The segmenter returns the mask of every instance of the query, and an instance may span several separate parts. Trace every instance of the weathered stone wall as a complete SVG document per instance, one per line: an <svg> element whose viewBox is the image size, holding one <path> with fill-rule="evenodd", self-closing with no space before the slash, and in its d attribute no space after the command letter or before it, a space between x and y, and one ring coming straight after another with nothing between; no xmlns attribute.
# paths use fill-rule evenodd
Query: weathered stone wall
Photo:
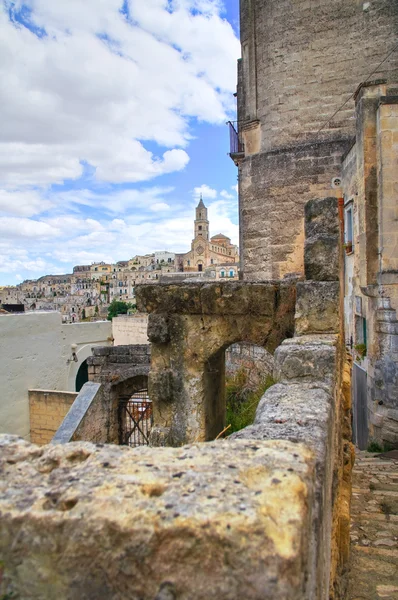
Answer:
<svg viewBox="0 0 398 600"><path fill-rule="evenodd" d="M152 344L152 359L149 380L149 394L153 401L154 424L152 443L178 446L186 442L213 440L225 426L225 349L233 343L243 341L262 346L272 353L282 340L293 335L296 280L282 282L270 282L254 284L230 282L140 286L136 288L137 305L141 311L147 310L149 314L148 336Z"/></svg>
<svg viewBox="0 0 398 600"><path fill-rule="evenodd" d="M225 350L225 371L226 377L231 377L243 369L248 375L249 381L254 384L259 382L269 375L273 373L274 363L273 355L262 347L242 342L237 344L233 344Z"/></svg>
<svg viewBox="0 0 398 600"><path fill-rule="evenodd" d="M307 143L284 150L277 150L246 157L239 170L239 186L240 224L242 232L240 249L245 280L279 279L290 273L304 273L304 222L303 215L305 203L312 198L323 197L329 193L332 177L340 176L340 166L341 156L349 144L349 140Z"/></svg>
<svg viewBox="0 0 398 600"><path fill-rule="evenodd" d="M394 46L398 27L398 4L389 0L376 0L369 3L352 0L292 2L288 0L241 0L241 31L242 57L238 70L238 119L245 143L246 155L240 166L239 181L241 236L240 246L244 277L248 279L279 278L290 272L303 272L303 205L312 197L323 197L330 188L331 178L339 176L339 161L354 134L354 101L350 100L338 113L330 124L325 123L377 66ZM392 81L398 80L398 59L395 51L371 77L376 78L385 77Z"/></svg>
<svg viewBox="0 0 398 600"><path fill-rule="evenodd" d="M40 445L49 443L65 417L76 397L78 393L44 390L29 390L30 437L31 442Z"/></svg>

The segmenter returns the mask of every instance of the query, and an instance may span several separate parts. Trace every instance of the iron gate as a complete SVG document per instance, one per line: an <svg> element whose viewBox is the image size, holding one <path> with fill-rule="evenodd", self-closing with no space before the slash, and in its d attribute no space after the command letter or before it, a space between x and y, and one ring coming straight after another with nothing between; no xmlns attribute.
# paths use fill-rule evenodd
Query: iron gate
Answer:
<svg viewBox="0 0 398 600"><path fill-rule="evenodd" d="M120 445L137 446L149 444L149 436L152 426L153 421L152 408L152 403L149 398L147 389L143 389L129 396L119 397L119 419Z"/></svg>
<svg viewBox="0 0 398 600"><path fill-rule="evenodd" d="M353 435L354 443L362 450L366 450L368 443L368 429L367 406L367 374L365 370L361 368L358 364L354 363L353 368Z"/></svg>

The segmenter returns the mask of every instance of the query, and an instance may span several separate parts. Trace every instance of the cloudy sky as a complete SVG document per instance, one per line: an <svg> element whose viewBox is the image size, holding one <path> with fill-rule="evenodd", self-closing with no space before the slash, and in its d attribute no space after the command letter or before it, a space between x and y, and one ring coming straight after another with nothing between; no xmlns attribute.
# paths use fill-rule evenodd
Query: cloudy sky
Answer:
<svg viewBox="0 0 398 600"><path fill-rule="evenodd" d="M224 122L235 115L236 61L239 56L237 0L132 0L0 0L0 284L13 284L45 274L70 272L73 265L100 260L113 261L131 258L135 254L161 250L188 251L192 236L194 208L201 192L209 210L211 235L221 231L238 242L236 185L237 171L228 155L228 131Z"/></svg>

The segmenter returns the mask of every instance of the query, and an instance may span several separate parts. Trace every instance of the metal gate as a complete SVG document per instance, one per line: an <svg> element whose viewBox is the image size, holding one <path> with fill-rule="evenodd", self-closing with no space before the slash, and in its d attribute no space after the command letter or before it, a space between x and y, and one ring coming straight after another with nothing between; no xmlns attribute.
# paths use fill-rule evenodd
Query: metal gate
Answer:
<svg viewBox="0 0 398 600"><path fill-rule="evenodd" d="M354 363L353 368L353 437L354 443L362 450L366 450L368 443L368 425L367 392L367 374L365 370L361 368L358 364Z"/></svg>
<svg viewBox="0 0 398 600"><path fill-rule="evenodd" d="M149 436L152 426L153 421L152 410L152 403L148 396L148 389L143 389L129 396L119 397L119 440L121 445L136 446L145 445L149 445Z"/></svg>

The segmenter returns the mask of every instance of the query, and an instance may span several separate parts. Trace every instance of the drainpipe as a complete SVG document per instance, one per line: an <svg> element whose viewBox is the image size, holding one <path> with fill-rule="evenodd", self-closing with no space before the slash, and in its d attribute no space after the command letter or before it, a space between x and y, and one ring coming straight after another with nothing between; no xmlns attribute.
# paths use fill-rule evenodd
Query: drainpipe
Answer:
<svg viewBox="0 0 398 600"><path fill-rule="evenodd" d="M340 239L342 246L344 242L344 198L339 196L338 201L338 212L340 227Z"/></svg>
<svg viewBox="0 0 398 600"><path fill-rule="evenodd" d="M338 197L338 214L340 229L340 246L339 250L340 252L341 270L340 293L340 309L341 319L340 319L342 331L344 338L344 343L346 343L345 336L346 335L345 328L345 273L346 275L345 269L346 265L345 261L344 238L344 197Z"/></svg>

